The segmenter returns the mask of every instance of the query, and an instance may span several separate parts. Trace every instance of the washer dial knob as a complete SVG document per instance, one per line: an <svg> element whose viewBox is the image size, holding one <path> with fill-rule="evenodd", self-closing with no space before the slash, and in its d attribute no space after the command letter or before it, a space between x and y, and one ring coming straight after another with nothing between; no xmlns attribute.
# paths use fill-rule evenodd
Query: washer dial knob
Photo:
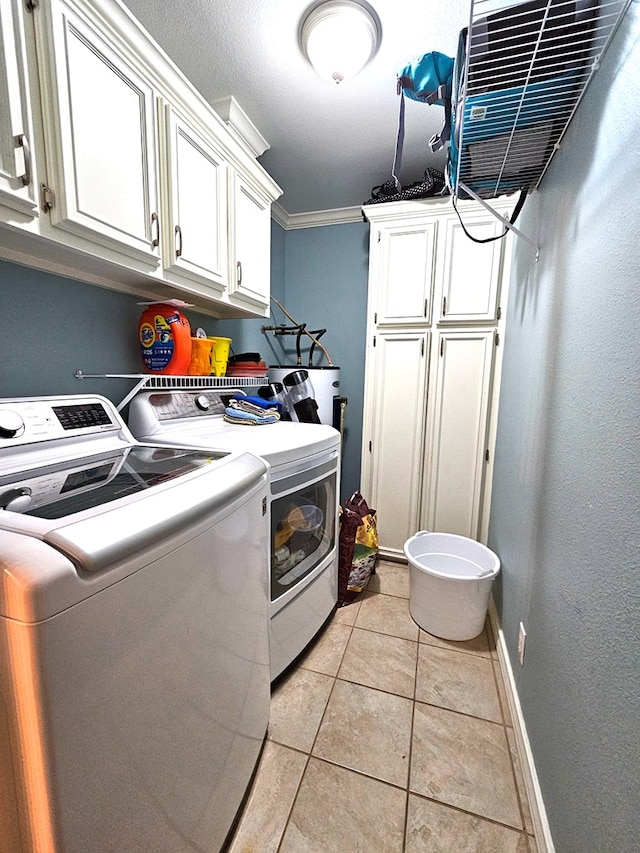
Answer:
<svg viewBox="0 0 640 853"><path fill-rule="evenodd" d="M16 411L8 410L0 410L0 437L8 439L18 437L24 433L25 426L22 418Z"/></svg>
<svg viewBox="0 0 640 853"><path fill-rule="evenodd" d="M29 488L23 487L10 489L4 493L0 494L0 509L16 512L22 512L28 508L32 500L32 493Z"/></svg>
<svg viewBox="0 0 640 853"><path fill-rule="evenodd" d="M203 394L195 396L195 403L196 407L202 411L208 411L210 407L210 402L207 396Z"/></svg>

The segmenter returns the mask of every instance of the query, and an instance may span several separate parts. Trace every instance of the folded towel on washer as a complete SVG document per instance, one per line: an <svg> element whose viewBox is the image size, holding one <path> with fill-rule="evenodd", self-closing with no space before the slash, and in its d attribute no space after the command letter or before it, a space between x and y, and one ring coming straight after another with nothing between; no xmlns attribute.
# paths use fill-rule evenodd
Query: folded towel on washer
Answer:
<svg viewBox="0 0 640 853"><path fill-rule="evenodd" d="M268 407L266 408L261 405L257 405L246 397L238 397L230 400L227 407L234 410L246 412L260 416L274 416L278 418L281 417L275 407Z"/></svg>
<svg viewBox="0 0 640 853"><path fill-rule="evenodd" d="M235 403L246 404L251 404L263 410L275 409L280 412L282 405L279 400L268 400L256 395L238 395L240 394L232 396L230 404L231 406Z"/></svg>
<svg viewBox="0 0 640 853"><path fill-rule="evenodd" d="M258 414L230 406L225 409L224 420L228 422L240 424L255 425L275 423L279 420L279 415L267 413Z"/></svg>

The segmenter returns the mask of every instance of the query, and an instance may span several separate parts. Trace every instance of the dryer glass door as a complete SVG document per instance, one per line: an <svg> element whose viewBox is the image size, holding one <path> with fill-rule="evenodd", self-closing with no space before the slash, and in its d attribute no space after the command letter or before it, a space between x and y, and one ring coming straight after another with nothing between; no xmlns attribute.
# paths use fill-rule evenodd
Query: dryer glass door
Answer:
<svg viewBox="0 0 640 853"><path fill-rule="evenodd" d="M271 597L273 602L292 589L314 570L334 548L336 540L337 486L337 466L335 460L272 483L271 518Z"/></svg>

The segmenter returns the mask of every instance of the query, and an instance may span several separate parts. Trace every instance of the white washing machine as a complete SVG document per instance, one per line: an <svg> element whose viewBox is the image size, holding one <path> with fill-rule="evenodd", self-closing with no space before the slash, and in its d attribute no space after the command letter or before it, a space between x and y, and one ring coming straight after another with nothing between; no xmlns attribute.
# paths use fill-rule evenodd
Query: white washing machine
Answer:
<svg viewBox="0 0 640 853"><path fill-rule="evenodd" d="M172 446L146 446L135 442L111 402L96 395L0 401L0 850L15 853L194 853L217 853L229 835L256 766L266 734L270 703L268 574L264 554L267 543L267 465L252 454L204 452Z"/></svg>
<svg viewBox="0 0 640 853"><path fill-rule="evenodd" d="M307 646L331 614L337 602L339 477L340 473L340 433L329 425L279 421L273 424L239 425L226 422L223 418L226 401L235 389L140 391L131 402L128 417L129 428L140 440L239 451L244 450L260 456L269 464L270 565L271 611L271 676L274 680Z"/></svg>

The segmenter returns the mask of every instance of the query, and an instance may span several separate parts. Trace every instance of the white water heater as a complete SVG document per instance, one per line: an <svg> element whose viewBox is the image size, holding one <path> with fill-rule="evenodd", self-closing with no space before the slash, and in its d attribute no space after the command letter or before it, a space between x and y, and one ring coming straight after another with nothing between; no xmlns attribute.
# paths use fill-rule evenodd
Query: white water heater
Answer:
<svg viewBox="0 0 640 853"><path fill-rule="evenodd" d="M314 398L318 407L318 415L321 423L340 429L340 368L332 365L328 366L273 366L268 368L268 379L269 383L278 382L286 386L283 380L290 373L303 370L307 372L314 391ZM294 421L299 419L292 408L291 414Z"/></svg>

